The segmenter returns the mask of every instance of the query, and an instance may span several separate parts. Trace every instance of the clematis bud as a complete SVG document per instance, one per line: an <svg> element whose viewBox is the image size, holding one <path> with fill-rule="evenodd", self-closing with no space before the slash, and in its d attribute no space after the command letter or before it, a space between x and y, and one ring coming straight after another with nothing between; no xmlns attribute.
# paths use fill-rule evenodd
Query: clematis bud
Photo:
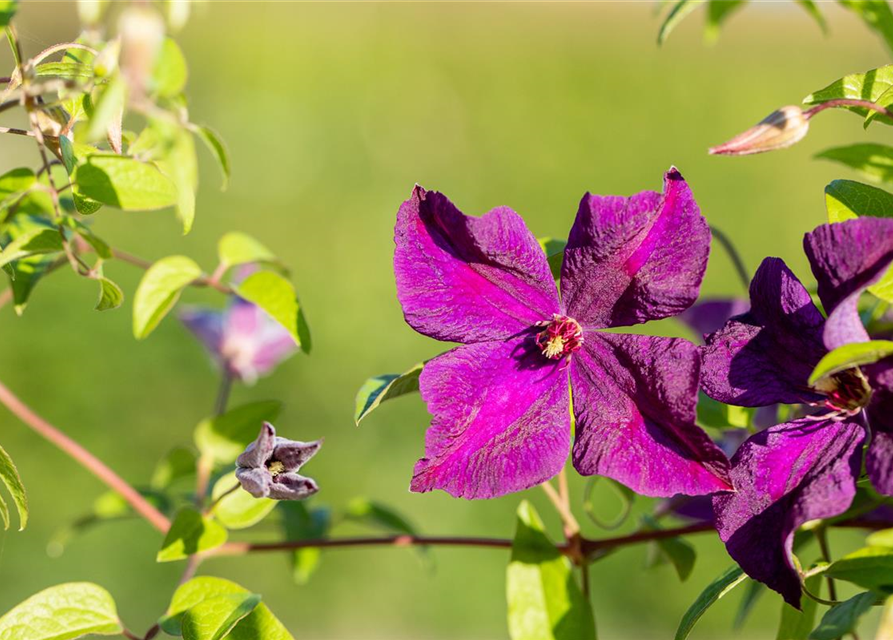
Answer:
<svg viewBox="0 0 893 640"><path fill-rule="evenodd" d="M722 155L739 156L767 152L790 147L804 138L808 131L809 116L798 106L786 106L773 112L756 125L725 143L708 149L711 155Z"/></svg>
<svg viewBox="0 0 893 640"><path fill-rule="evenodd" d="M264 422L257 439L238 457L236 475L243 489L257 498L271 498L277 500L302 500L319 491L315 481L297 473L304 464L317 453L322 445L321 440L308 443L290 440L277 436L272 424Z"/></svg>
<svg viewBox="0 0 893 640"><path fill-rule="evenodd" d="M165 37L164 23L160 15L153 9L144 7L130 7L120 16L119 29L121 41L121 69L131 88L138 96L143 94L153 71Z"/></svg>

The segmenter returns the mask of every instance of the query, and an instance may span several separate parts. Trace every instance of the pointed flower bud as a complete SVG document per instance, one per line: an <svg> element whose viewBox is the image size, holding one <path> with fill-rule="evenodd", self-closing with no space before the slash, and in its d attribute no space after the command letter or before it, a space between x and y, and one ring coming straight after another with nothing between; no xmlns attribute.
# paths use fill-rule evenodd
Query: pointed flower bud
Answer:
<svg viewBox="0 0 893 640"><path fill-rule="evenodd" d="M803 139L808 131L809 116L798 106L787 106L776 110L756 125L725 143L708 149L711 155L722 155L739 156L772 151L789 147Z"/></svg>

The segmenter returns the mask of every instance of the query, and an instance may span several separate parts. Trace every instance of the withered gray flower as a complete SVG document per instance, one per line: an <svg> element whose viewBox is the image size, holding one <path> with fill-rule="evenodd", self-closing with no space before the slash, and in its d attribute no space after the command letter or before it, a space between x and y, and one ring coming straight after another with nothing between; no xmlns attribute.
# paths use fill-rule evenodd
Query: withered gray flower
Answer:
<svg viewBox="0 0 893 640"><path fill-rule="evenodd" d="M257 498L267 497L277 500L302 500L317 492L319 488L313 479L297 474L298 470L317 453L322 444L321 440L308 443L277 437L273 425L265 422L256 441L250 444L237 460L236 476L244 490Z"/></svg>

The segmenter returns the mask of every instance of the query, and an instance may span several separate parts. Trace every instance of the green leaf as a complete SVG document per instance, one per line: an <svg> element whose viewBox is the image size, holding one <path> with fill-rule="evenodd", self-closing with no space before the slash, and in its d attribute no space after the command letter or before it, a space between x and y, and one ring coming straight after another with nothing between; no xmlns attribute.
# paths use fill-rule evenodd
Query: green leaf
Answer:
<svg viewBox="0 0 893 640"><path fill-rule="evenodd" d="M659 553L671 562L681 582L687 580L693 570L696 558L696 552L693 546L681 537L658 539L654 544ZM656 519L646 515L642 517L646 525L642 530L657 530L662 529Z"/></svg>
<svg viewBox="0 0 893 640"><path fill-rule="evenodd" d="M545 237L537 239L547 258L552 275L555 280L560 280L565 248L567 244L566 240Z"/></svg>
<svg viewBox="0 0 893 640"><path fill-rule="evenodd" d="M849 167L858 172L870 180L876 182L893 182L893 147L885 145L872 143L859 143L852 145L828 149L816 155L816 158L834 161Z"/></svg>
<svg viewBox="0 0 893 640"><path fill-rule="evenodd" d="M866 539L867 545L873 547L885 547L893 549L893 529L884 529L871 533Z"/></svg>
<svg viewBox="0 0 893 640"><path fill-rule="evenodd" d="M893 640L893 596L887 598L884 605L875 638L875 640Z"/></svg>
<svg viewBox="0 0 893 640"><path fill-rule="evenodd" d="M363 497L356 497L349 501L344 514L346 519L389 532L414 536L418 535L417 529L406 519L390 507Z"/></svg>
<svg viewBox="0 0 893 640"><path fill-rule="evenodd" d="M34 68L36 76L42 78L55 78L69 80L84 81L91 80L94 74L92 66L74 62L66 62L48 62L39 64Z"/></svg>
<svg viewBox="0 0 893 640"><path fill-rule="evenodd" d="M804 98L803 103L808 106L821 104L832 100L845 99L863 100L877 102L881 96L893 86L893 64L867 71L868 72L850 74L811 94ZM845 106L841 108L851 111L865 117L873 113L865 108ZM881 120L888 124L893 124L893 120L882 117Z"/></svg>
<svg viewBox="0 0 893 640"><path fill-rule="evenodd" d="M188 72L185 58L179 46L170 38L166 38L157 59L150 84L153 94L159 97L168 98L176 97L183 92L188 78Z"/></svg>
<svg viewBox="0 0 893 640"><path fill-rule="evenodd" d="M285 537L288 541L319 539L326 537L331 526L331 514L329 509L324 507L311 509L307 507L305 502L293 501L283 501L278 505L283 515L282 521ZM320 563L321 557L321 550L316 547L307 547L294 550L292 557L292 571L294 581L300 585L306 584Z"/></svg>
<svg viewBox="0 0 893 640"><path fill-rule="evenodd" d="M659 46L664 44L669 35L684 18L700 5L704 4L705 0L674 0L673 5L660 28L657 41Z"/></svg>
<svg viewBox="0 0 893 640"><path fill-rule="evenodd" d="M91 145L72 143L67 137L61 136L59 140L63 164L70 178L81 161L81 159L98 153L97 149ZM102 208L102 203L95 200L83 194L80 187L76 182L72 182L72 197L76 210L83 215L90 215Z"/></svg>
<svg viewBox="0 0 893 640"><path fill-rule="evenodd" d="M546 535L542 521L530 503L522 500L517 512L517 526L507 576L508 623L511 640L593 640L596 636L594 619L590 605L576 583L569 560L560 552Z"/></svg>
<svg viewBox="0 0 893 640"><path fill-rule="evenodd" d="M276 256L262 244L253 237L241 232L230 232L222 236L218 244L218 254L220 262L228 267L257 262L276 262Z"/></svg>
<svg viewBox="0 0 893 640"><path fill-rule="evenodd" d="M259 271L252 274L235 287L236 293L242 298L259 306L290 332L295 341L304 353L310 353L311 344L308 326L293 286L288 280L276 273L269 271Z"/></svg>
<svg viewBox="0 0 893 640"><path fill-rule="evenodd" d="M217 161L223 175L223 182L221 187L224 191L227 189L231 175L231 162L228 150L225 143L218 133L209 127L202 125L191 124L190 128L205 144Z"/></svg>
<svg viewBox="0 0 893 640"><path fill-rule="evenodd" d="M212 500L216 501L212 514L226 527L233 530L248 528L263 520L276 506L276 501L266 498L256 498L241 488L234 471L221 477L215 484L212 491ZM227 493L234 487L239 487L234 491Z"/></svg>
<svg viewBox="0 0 893 640"><path fill-rule="evenodd" d="M39 592L13 608L0 619L0 640L71 640L86 635L117 635L121 633L122 627L118 617L114 600L106 590L92 583L79 582L57 585Z"/></svg>
<svg viewBox="0 0 893 640"><path fill-rule="evenodd" d="M56 262L56 258L51 255L41 254L17 260L13 263L15 276L11 281L11 286L13 294L14 309L17 315L21 316L36 285L43 277L49 273L52 267Z"/></svg>
<svg viewBox="0 0 893 640"><path fill-rule="evenodd" d="M193 260L184 256L170 256L157 261L145 273L134 296L133 315L133 329L136 339L142 339L149 335L175 304L179 297L182 289L201 276L202 270Z"/></svg>
<svg viewBox="0 0 893 640"><path fill-rule="evenodd" d="M875 110L869 110L862 127L866 128L875 120L880 119L880 121L889 124L893 124L893 120ZM877 98L874 102L878 105L889 109L893 103L893 87L891 87Z"/></svg>
<svg viewBox="0 0 893 640"><path fill-rule="evenodd" d="M851 343L835 349L824 356L816 366L809 379L809 384L813 385L819 380L845 370L876 362L893 354L893 341L880 340L858 343Z"/></svg>
<svg viewBox="0 0 893 640"><path fill-rule="evenodd" d="M782 601L781 617L778 631L775 640L807 640L814 626L817 607L816 601L810 598L803 598L801 604L802 609L799 610ZM806 579L806 589L813 594L819 596L823 577L819 575L813 575Z"/></svg>
<svg viewBox="0 0 893 640"><path fill-rule="evenodd" d="M197 425L194 436L195 443L203 456L207 456L219 464L232 463L259 434L263 422L274 422L282 410L282 403L278 401L259 401L234 408L219 416L207 418Z"/></svg>
<svg viewBox="0 0 893 640"><path fill-rule="evenodd" d="M149 484L153 489L160 490L166 489L178 479L194 475L196 470L196 454L187 447L174 447L157 463Z"/></svg>
<svg viewBox="0 0 893 640"><path fill-rule="evenodd" d="M53 227L34 224L33 226L19 235L0 251L0 266L5 265L22 258L39 254L56 253L63 249L62 237L58 229Z"/></svg>
<svg viewBox="0 0 893 640"><path fill-rule="evenodd" d="M82 194L101 203L127 211L160 209L172 206L178 202L178 190L176 184L153 164L139 161L129 157L107 154L96 154L87 158L75 170L73 179Z"/></svg>
<svg viewBox="0 0 893 640"><path fill-rule="evenodd" d="M18 7L18 0L0 0L0 27L7 27L15 14Z"/></svg>
<svg viewBox="0 0 893 640"><path fill-rule="evenodd" d="M826 572L828 576L854 583L864 588L889 592L893 591L893 548L881 546L869 546L851 553L833 562Z"/></svg>
<svg viewBox="0 0 893 640"><path fill-rule="evenodd" d="M105 140L108 136L110 128L120 121L127 98L127 85L119 73L115 73L100 91L93 104L93 108L88 112L89 120L85 135L86 141L91 142Z"/></svg>
<svg viewBox="0 0 893 640"><path fill-rule="evenodd" d="M0 479L6 488L12 498L17 510L20 524L19 531L23 530L26 527L28 519L28 504L25 490L17 469L13 461L6 451L0 445ZM9 524L8 512L4 519L4 528L8 529Z"/></svg>
<svg viewBox="0 0 893 640"><path fill-rule="evenodd" d="M15 204L36 182L36 177L33 171L27 168L17 168L0 175L0 212ZM0 15L2 15L2 10L0 10Z"/></svg>
<svg viewBox="0 0 893 640"><path fill-rule="evenodd" d="M743 594L733 622L733 629L737 630L741 629L761 596L765 593L767 589L763 584L753 580L746 580L747 588Z"/></svg>
<svg viewBox="0 0 893 640"><path fill-rule="evenodd" d="M823 32L827 33L827 25L825 19L814 0L795 0L797 4L801 6L818 24Z"/></svg>
<svg viewBox="0 0 893 640"><path fill-rule="evenodd" d="M697 407L697 423L703 427L724 429L732 427L737 428L749 428L755 409L751 408L740 407L729 405L716 401L700 391Z"/></svg>
<svg viewBox="0 0 893 640"><path fill-rule="evenodd" d="M183 508L177 513L171 526L156 557L157 562L166 562L184 559L191 555L218 547L227 541L227 531L219 523L191 508Z"/></svg>
<svg viewBox="0 0 893 640"><path fill-rule="evenodd" d="M697 622L714 603L726 595L748 578L737 565L733 565L724 572L706 587L693 604L685 613L675 634L675 640L683 640L688 637Z"/></svg>
<svg viewBox="0 0 893 640"><path fill-rule="evenodd" d="M184 640L220 640L228 635L239 622L255 610L261 601L261 596L256 594L228 594L206 599L186 611L181 621L181 627Z"/></svg>
<svg viewBox="0 0 893 640"><path fill-rule="evenodd" d="M123 302L124 296L123 292L119 286L111 280L105 277L100 277L96 279L100 285L100 295L95 309L99 311L111 310L120 307Z"/></svg>
<svg viewBox="0 0 893 640"><path fill-rule="evenodd" d="M65 215L62 220L63 224L74 231L92 247L98 256L104 260L113 258L113 252L107 243L96 235L95 235L90 227L71 216Z"/></svg>
<svg viewBox="0 0 893 640"><path fill-rule="evenodd" d="M202 576L193 579L180 586L175 593L167 612L159 621L160 628L171 636L184 635L184 620L186 613L205 601L216 597L230 595L250 595L249 591L230 581L214 577ZM282 624L262 602L247 616L237 623L227 637L231 640L294 640Z"/></svg>
<svg viewBox="0 0 893 640"><path fill-rule="evenodd" d="M838 0L839 4L849 9L861 17L868 27L873 30L881 36L891 51L893 51L893 14L886 0Z"/></svg>
<svg viewBox="0 0 893 640"><path fill-rule="evenodd" d="M743 7L747 0L710 0L708 8L705 30L705 38L708 42L713 42L717 39L723 23L737 10Z"/></svg>
<svg viewBox="0 0 893 640"><path fill-rule="evenodd" d="M881 189L850 180L835 180L825 187L825 193L826 207L830 223L840 222L862 216L883 217L893 217L893 195Z"/></svg>
<svg viewBox="0 0 893 640"><path fill-rule="evenodd" d="M854 631L861 617L870 610L876 599L875 593L867 592L856 595L840 604L834 606L825 613L819 625L809 636L809 640L836 640Z"/></svg>
<svg viewBox="0 0 893 640"><path fill-rule="evenodd" d="M360 387L355 400L355 422L358 426L360 421L378 407L381 403L419 390L419 379L424 363L419 363L402 374L384 374L370 378Z"/></svg>

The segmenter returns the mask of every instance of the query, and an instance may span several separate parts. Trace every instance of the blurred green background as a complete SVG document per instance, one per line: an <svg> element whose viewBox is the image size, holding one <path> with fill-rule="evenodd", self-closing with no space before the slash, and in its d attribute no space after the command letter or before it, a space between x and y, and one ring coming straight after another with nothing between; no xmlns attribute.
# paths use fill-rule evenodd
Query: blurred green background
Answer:
<svg viewBox="0 0 893 640"><path fill-rule="evenodd" d="M887 64L889 54L855 17L822 3L832 28L828 37L793 3L758 3L732 18L716 47L702 44L700 14L693 14L659 50L654 4L641 2L511 4L221 2L201 5L178 39L187 54L192 118L216 126L230 145L235 173L229 191L219 193L217 169L203 154L196 229L184 238L171 212L136 214L104 210L96 216L96 230L117 247L151 259L184 252L213 269L216 239L227 230L245 230L263 241L291 267L315 336L312 356L297 356L254 387L236 389L233 402L282 397L288 405L277 426L283 435L300 439L326 437L325 449L306 469L323 487L318 499L337 507L358 494L390 503L412 518L424 533L511 536L518 496L476 503L407 492L413 464L422 453L427 414L417 395L384 406L357 428L352 419L354 393L368 376L403 369L446 348L413 332L401 319L391 271L393 221L398 207L416 182L444 192L469 214L506 204L521 212L536 235L565 237L583 192L622 194L660 188L662 172L675 163L687 178L708 220L735 238L751 270L764 255L783 256L805 280L801 234L824 219L822 187L847 171L810 158L824 147L867 139L858 119L846 113L823 113L806 142L786 152L742 159L710 158L706 149L846 73ZM22 319L6 306L0 315L0 380L134 483L146 483L157 459L174 444L190 443L193 426L211 410L217 379L200 347L169 317L147 341L138 343L131 336L129 303L116 312L94 313L95 284L64 272L42 283ZM212 560L200 572L229 577L260 593L298 639L505 639L504 570L508 555L503 551L437 549L432 572L407 549L332 550L308 587L294 586L284 554ZM142 631L163 611L183 567L153 562L161 537L140 521L107 525L73 541L61 557L48 557L45 546L55 530L87 510L103 486L1 409L0 438L19 465L31 499L33 521L25 532L0 532L0 611L51 584L74 580L96 581L114 593L127 626ZM644 571L645 547L630 548L592 566L593 597L601 638L667 638L702 587L731 563L715 537L701 536L695 574L681 587L670 567ZM23 2L18 27L28 53L78 35L73 3ZM727 257L717 248L704 285L705 294L742 294ZM781 601L765 596L739 638L773 637ZM730 638L735 594L705 616L694 637ZM0 143L2 170L38 161L31 141L7 136ZM124 264L110 264L107 271L131 295L141 273ZM555 531L557 523L538 490L528 492ZM185 300L223 303L211 293L189 291ZM598 494L607 515L617 508L609 493ZM656 330L684 335L684 330L670 320ZM574 501L581 500L583 481L572 474ZM889 129L873 127L871 139L889 137ZM259 538L271 532L250 530L236 537ZM840 550L850 541L835 535L831 543ZM589 535L606 535L588 524Z"/></svg>

